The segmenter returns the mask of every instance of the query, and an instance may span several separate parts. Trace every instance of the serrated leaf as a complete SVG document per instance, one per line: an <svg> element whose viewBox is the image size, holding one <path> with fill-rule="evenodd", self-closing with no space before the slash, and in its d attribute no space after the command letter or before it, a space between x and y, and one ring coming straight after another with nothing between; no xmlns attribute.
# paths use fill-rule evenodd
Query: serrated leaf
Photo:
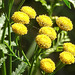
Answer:
<svg viewBox="0 0 75 75"><path fill-rule="evenodd" d="M70 2L67 1L69 0L63 0L64 2L67 6L68 7L71 9Z"/></svg>
<svg viewBox="0 0 75 75"><path fill-rule="evenodd" d="M4 44L0 44L0 50L2 50L4 54L7 54L8 52L5 45Z"/></svg>
<svg viewBox="0 0 75 75"><path fill-rule="evenodd" d="M67 0L72 3L75 9L75 0Z"/></svg>
<svg viewBox="0 0 75 75"><path fill-rule="evenodd" d="M0 59L0 69L1 67L1 66L6 59L8 57L4 57Z"/></svg>
<svg viewBox="0 0 75 75"><path fill-rule="evenodd" d="M20 65L18 65L18 69L17 67L15 71L13 71L12 75L22 75L22 74L25 70L25 69L27 66L28 65L23 62L22 61Z"/></svg>
<svg viewBox="0 0 75 75"><path fill-rule="evenodd" d="M1 40L3 30L1 28L2 28L4 23L5 23L5 17L4 13L3 13L0 18L0 40Z"/></svg>

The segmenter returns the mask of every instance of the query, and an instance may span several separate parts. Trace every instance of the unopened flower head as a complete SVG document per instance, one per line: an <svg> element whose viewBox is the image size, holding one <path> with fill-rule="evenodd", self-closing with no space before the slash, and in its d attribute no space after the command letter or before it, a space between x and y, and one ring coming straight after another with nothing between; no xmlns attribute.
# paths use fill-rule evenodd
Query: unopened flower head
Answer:
<svg viewBox="0 0 75 75"><path fill-rule="evenodd" d="M46 26L47 27L43 27L39 30L39 34L44 34L48 36L51 40L54 40L56 37L56 33L54 29L52 27Z"/></svg>
<svg viewBox="0 0 75 75"><path fill-rule="evenodd" d="M64 51L67 51L71 53L75 56L75 45L71 43L64 43L63 45Z"/></svg>
<svg viewBox="0 0 75 75"><path fill-rule="evenodd" d="M34 9L31 7L27 6L23 6L21 9L21 11L25 13L32 19L34 19L36 17L36 13Z"/></svg>
<svg viewBox="0 0 75 75"><path fill-rule="evenodd" d="M49 48L51 45L51 39L47 36L43 34L39 35L37 35L36 38L36 42L39 46L41 48Z"/></svg>
<svg viewBox="0 0 75 75"><path fill-rule="evenodd" d="M14 23L12 26L12 28L13 32L14 32L19 35L22 35L27 34L27 30L28 31L26 26L22 24L18 23Z"/></svg>
<svg viewBox="0 0 75 75"><path fill-rule="evenodd" d="M67 31L71 31L73 29L73 25L71 20L69 18L65 17L60 17L56 20L56 24L63 30Z"/></svg>
<svg viewBox="0 0 75 75"><path fill-rule="evenodd" d="M69 52L65 51L61 53L60 53L59 57L62 62L62 63L66 64L70 64L74 63L74 56Z"/></svg>
<svg viewBox="0 0 75 75"><path fill-rule="evenodd" d="M40 68L46 72L47 73L52 73L55 69L55 63L49 58L44 58L46 59L42 59L40 62Z"/></svg>
<svg viewBox="0 0 75 75"><path fill-rule="evenodd" d="M29 16L26 14L22 12L18 11L16 12L14 12L14 13L11 18L12 18L14 22L19 23L25 24L29 24L30 19L29 21Z"/></svg>
<svg viewBox="0 0 75 75"><path fill-rule="evenodd" d="M51 19L49 19L51 18L45 15L40 15L38 16L37 16L36 20L40 26L52 26L52 24L53 24Z"/></svg>

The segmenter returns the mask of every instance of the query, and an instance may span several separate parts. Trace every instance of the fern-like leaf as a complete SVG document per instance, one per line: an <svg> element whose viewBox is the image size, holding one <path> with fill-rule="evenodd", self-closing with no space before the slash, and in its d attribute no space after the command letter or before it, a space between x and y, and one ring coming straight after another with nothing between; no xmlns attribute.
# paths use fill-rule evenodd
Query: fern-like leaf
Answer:
<svg viewBox="0 0 75 75"><path fill-rule="evenodd" d="M4 57L0 59L0 69L1 67L1 66L6 59L8 57Z"/></svg>
<svg viewBox="0 0 75 75"><path fill-rule="evenodd" d="M12 75L22 75L22 74L25 70L25 69L27 66L28 65L23 62L21 62L20 66L19 64L17 69L16 67L16 70L12 72Z"/></svg>

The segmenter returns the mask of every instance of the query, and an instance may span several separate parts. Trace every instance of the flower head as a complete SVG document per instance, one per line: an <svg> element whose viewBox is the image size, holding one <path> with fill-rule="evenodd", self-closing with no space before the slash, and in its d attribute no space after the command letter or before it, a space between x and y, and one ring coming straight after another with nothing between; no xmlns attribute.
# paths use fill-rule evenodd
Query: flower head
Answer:
<svg viewBox="0 0 75 75"><path fill-rule="evenodd" d="M34 19L36 17L36 13L34 9L31 7L27 6L23 6L21 9L21 11L27 14L30 18Z"/></svg>
<svg viewBox="0 0 75 75"><path fill-rule="evenodd" d="M40 68L46 72L47 73L52 73L55 69L55 63L49 58L44 58L46 59L42 59L40 62Z"/></svg>
<svg viewBox="0 0 75 75"><path fill-rule="evenodd" d="M64 51L67 51L71 53L75 56L75 45L71 43L64 43L63 45Z"/></svg>
<svg viewBox="0 0 75 75"><path fill-rule="evenodd" d="M65 64L70 64L74 63L74 56L69 52L65 51L61 53L60 53L59 57L61 61Z"/></svg>
<svg viewBox="0 0 75 75"><path fill-rule="evenodd" d="M59 17L56 21L56 23L62 30L69 31L73 29L73 25L70 19L66 17Z"/></svg>
<svg viewBox="0 0 75 75"><path fill-rule="evenodd" d="M30 22L29 18L30 17L26 14L22 12L18 11L19 12L14 12L14 13L11 18L12 18L14 22L19 23L25 24L29 24L29 20Z"/></svg>
<svg viewBox="0 0 75 75"><path fill-rule="evenodd" d="M56 37L56 33L54 29L52 27L46 26L47 27L43 27L39 30L39 34L44 34L48 36L51 40L54 40Z"/></svg>
<svg viewBox="0 0 75 75"><path fill-rule="evenodd" d="M49 48L51 45L51 39L47 36L43 34L39 35L37 35L36 38L36 42L39 46L41 48Z"/></svg>
<svg viewBox="0 0 75 75"><path fill-rule="evenodd" d="M26 26L22 24L18 23L14 23L12 26L12 29L16 34L21 35L27 34L27 30L28 31Z"/></svg>
<svg viewBox="0 0 75 75"><path fill-rule="evenodd" d="M52 26L53 23L52 22L50 18L51 17L49 17L45 15L39 15L36 19L36 20L40 26Z"/></svg>

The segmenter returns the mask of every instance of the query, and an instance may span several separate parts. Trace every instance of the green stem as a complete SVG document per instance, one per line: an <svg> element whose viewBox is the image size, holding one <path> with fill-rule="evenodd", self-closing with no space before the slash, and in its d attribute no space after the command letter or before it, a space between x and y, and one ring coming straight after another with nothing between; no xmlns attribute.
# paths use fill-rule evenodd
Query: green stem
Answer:
<svg viewBox="0 0 75 75"><path fill-rule="evenodd" d="M19 10L25 1L26 0L22 0L17 10Z"/></svg>
<svg viewBox="0 0 75 75"><path fill-rule="evenodd" d="M53 75L58 71L66 65L64 64L60 61L59 60L56 70L52 73L47 75Z"/></svg>
<svg viewBox="0 0 75 75"><path fill-rule="evenodd" d="M5 33L8 22L7 24L7 20L5 20L4 28L3 31L1 39L1 43L4 43L4 38L5 40L4 36L5 38ZM2 75L6 75L6 67L5 60L2 66ZM1 57L4 57L5 56L3 52L1 52Z"/></svg>
<svg viewBox="0 0 75 75"><path fill-rule="evenodd" d="M25 54L23 50L22 49L22 53L29 66L31 66L31 65Z"/></svg>
<svg viewBox="0 0 75 75"><path fill-rule="evenodd" d="M8 20L8 38L9 42L8 42L11 49L11 35L10 22L10 15L12 7L14 0L9 0L8 9L8 14L7 12ZM9 61L9 67L8 72L9 70L8 75L11 75L12 71L12 56L10 56L8 57ZM10 52L9 53L10 55Z"/></svg>

